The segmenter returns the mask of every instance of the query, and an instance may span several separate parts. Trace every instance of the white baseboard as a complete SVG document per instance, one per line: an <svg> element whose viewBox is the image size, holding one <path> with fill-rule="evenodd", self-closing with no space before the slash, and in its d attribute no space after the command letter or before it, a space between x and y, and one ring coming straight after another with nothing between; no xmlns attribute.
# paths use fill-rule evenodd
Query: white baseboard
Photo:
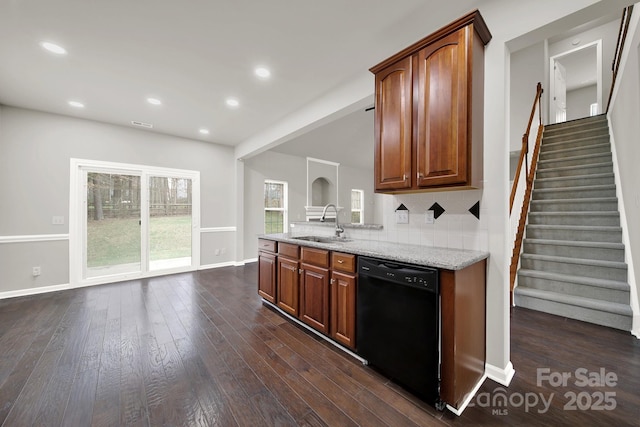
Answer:
<svg viewBox="0 0 640 427"><path fill-rule="evenodd" d="M469 404L479 389L487 378L486 372L478 382L474 388L467 396L459 408L455 408L448 404L446 406L451 412L458 416L460 416Z"/></svg>
<svg viewBox="0 0 640 427"><path fill-rule="evenodd" d="M243 261L243 264L258 262L258 258L254 258L250 259L247 259Z"/></svg>
<svg viewBox="0 0 640 427"><path fill-rule="evenodd" d="M499 368L493 365L489 364L485 364L485 372L488 378L506 387L508 387L512 379L515 374L515 371L511 362L509 362L505 368Z"/></svg>
<svg viewBox="0 0 640 427"><path fill-rule="evenodd" d="M3 299L19 297L39 294L59 291L71 289L71 286L68 284L64 284L60 285L56 285L25 289L16 290L12 291L0 292L0 300Z"/></svg>
<svg viewBox="0 0 640 427"><path fill-rule="evenodd" d="M634 315L633 317L631 333L637 338L640 339L640 315Z"/></svg>
<svg viewBox="0 0 640 427"><path fill-rule="evenodd" d="M226 262L216 263L214 264L202 265L197 268L197 270L203 270L219 268L233 266L240 266L243 264L238 264L237 262L233 261L230 261Z"/></svg>

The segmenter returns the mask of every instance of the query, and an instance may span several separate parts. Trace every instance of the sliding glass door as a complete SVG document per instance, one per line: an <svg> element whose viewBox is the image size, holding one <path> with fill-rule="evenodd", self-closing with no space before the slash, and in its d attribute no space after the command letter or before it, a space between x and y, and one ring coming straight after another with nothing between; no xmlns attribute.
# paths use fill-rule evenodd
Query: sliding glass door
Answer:
<svg viewBox="0 0 640 427"><path fill-rule="evenodd" d="M135 273L141 271L141 218L140 191L141 177L137 175L105 172L87 171L86 176L86 242L85 277L88 278L125 273Z"/></svg>
<svg viewBox="0 0 640 427"><path fill-rule="evenodd" d="M192 261L192 180L187 178L150 176L149 184L149 270L158 270L179 267L190 266Z"/></svg>
<svg viewBox="0 0 640 427"><path fill-rule="evenodd" d="M150 276L172 272L196 270L199 265L199 172L72 159L72 188L70 224L70 256L71 282L79 285L101 283Z"/></svg>

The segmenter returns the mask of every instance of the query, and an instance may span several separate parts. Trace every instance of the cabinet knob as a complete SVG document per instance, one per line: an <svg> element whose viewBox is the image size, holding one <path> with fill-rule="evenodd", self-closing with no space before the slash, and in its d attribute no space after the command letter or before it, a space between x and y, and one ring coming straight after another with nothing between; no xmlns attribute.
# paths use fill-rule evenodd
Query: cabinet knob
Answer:
<svg viewBox="0 0 640 427"><path fill-rule="evenodd" d="M403 180L406 181L407 180L407 176L405 173L403 176Z"/></svg>
<svg viewBox="0 0 640 427"><path fill-rule="evenodd" d="M299 269L298 273L299 271L299 274L303 274L304 270L303 269Z"/></svg>
<svg viewBox="0 0 640 427"><path fill-rule="evenodd" d="M331 279L330 282L330 284L335 284L335 279Z"/></svg>
<svg viewBox="0 0 640 427"><path fill-rule="evenodd" d="M343 264L344 262L344 260L339 259L338 262L339 264Z"/></svg>
<svg viewBox="0 0 640 427"><path fill-rule="evenodd" d="M424 174L422 173L418 173L417 176L418 179L420 179L424 178Z"/></svg>

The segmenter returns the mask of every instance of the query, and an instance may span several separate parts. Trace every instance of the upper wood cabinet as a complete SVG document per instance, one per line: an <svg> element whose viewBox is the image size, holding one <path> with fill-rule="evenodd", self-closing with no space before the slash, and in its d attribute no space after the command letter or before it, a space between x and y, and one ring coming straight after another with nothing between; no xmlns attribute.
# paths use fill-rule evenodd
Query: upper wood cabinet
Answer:
<svg viewBox="0 0 640 427"><path fill-rule="evenodd" d="M483 125L484 45L490 40L491 36L479 12L474 11L402 51L372 68L375 78L376 89L375 122L375 192L406 192L480 187L483 173Z"/></svg>

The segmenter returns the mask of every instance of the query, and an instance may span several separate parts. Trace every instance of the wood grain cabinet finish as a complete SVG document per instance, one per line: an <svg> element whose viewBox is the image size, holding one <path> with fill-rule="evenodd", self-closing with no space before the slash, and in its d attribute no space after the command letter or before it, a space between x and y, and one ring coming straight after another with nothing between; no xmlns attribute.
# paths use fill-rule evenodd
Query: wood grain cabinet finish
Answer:
<svg viewBox="0 0 640 427"><path fill-rule="evenodd" d="M329 334L329 269L318 267L312 265L302 263L302 274L300 298L300 320L317 330L327 335Z"/></svg>
<svg viewBox="0 0 640 427"><path fill-rule="evenodd" d="M353 349L356 347L356 305L357 285L356 266L357 264L355 255L336 252L332 252L331 257L331 262L332 270L330 283L331 295L331 319L330 323L331 327L330 335L333 339L341 344Z"/></svg>
<svg viewBox="0 0 640 427"><path fill-rule="evenodd" d="M258 259L258 293L261 297L270 302L276 304L276 299L277 277L276 273L277 269L276 253L277 249L277 242L265 239L258 239L258 246L259 250Z"/></svg>
<svg viewBox="0 0 640 427"><path fill-rule="evenodd" d="M339 343L351 348L355 350L356 344L356 280L356 275L344 273L337 271L333 271L331 275L331 306L330 310L331 314L331 337Z"/></svg>
<svg viewBox="0 0 640 427"><path fill-rule="evenodd" d="M491 36L479 12L474 11L425 38L372 68L376 80L375 123L375 192L410 192L448 189L477 188L481 185L483 156L483 115L484 45L490 40Z"/></svg>
<svg viewBox="0 0 640 427"><path fill-rule="evenodd" d="M441 314L441 399L452 406L458 408L482 378L485 370L486 352L486 259L460 270L456 271L440 270Z"/></svg>
<svg viewBox="0 0 640 427"><path fill-rule="evenodd" d="M300 264L298 260L299 247L296 245L281 243L278 246L277 269L277 279L276 304L284 311L293 316L298 317L299 313L299 309L300 275L301 275Z"/></svg>

